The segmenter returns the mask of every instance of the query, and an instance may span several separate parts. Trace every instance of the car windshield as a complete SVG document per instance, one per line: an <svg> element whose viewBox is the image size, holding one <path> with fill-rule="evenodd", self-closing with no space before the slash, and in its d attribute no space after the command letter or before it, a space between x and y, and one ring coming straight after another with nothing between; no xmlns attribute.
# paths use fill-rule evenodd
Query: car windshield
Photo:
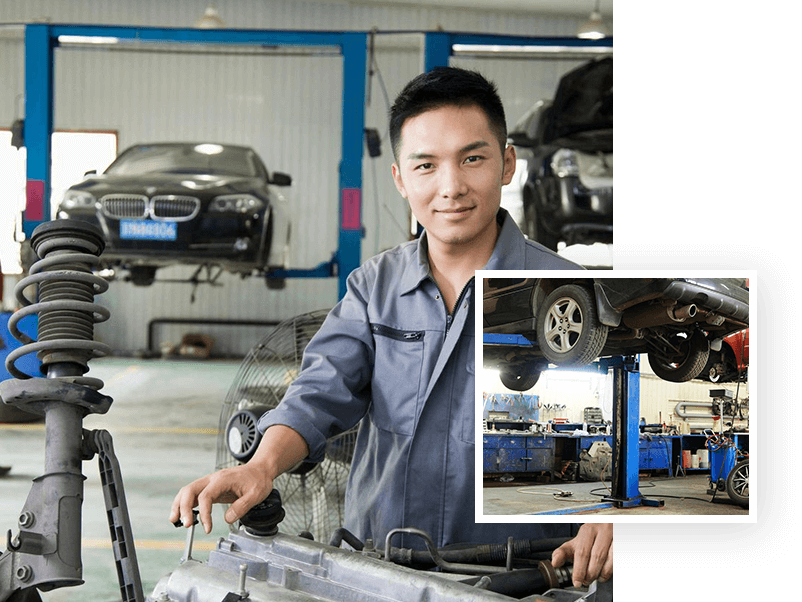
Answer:
<svg viewBox="0 0 802 602"><path fill-rule="evenodd" d="M178 173L247 176L252 177L259 174L255 152L248 148L223 146L215 144L180 144L170 145L160 144L135 146L125 151L109 166L105 173L110 175L125 176L136 176L155 173Z"/></svg>

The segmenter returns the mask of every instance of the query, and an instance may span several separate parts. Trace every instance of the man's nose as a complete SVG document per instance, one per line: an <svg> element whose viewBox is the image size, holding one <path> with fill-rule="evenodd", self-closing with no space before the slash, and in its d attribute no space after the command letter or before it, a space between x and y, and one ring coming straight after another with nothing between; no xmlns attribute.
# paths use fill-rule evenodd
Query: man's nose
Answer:
<svg viewBox="0 0 802 602"><path fill-rule="evenodd" d="M440 195L444 198L458 198L466 194L468 190L467 182L461 170L456 166L443 166L440 170Z"/></svg>

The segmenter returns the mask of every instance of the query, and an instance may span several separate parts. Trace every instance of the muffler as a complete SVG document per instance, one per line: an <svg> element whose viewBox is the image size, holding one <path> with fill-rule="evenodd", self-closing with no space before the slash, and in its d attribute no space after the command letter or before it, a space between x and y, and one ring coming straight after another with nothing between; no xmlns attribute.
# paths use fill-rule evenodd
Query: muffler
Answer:
<svg viewBox="0 0 802 602"><path fill-rule="evenodd" d="M629 328L638 329L659 326L674 323L680 323L693 318L697 315L697 308L695 304L691 304L677 308L673 305L667 306L663 305L653 306L647 306L646 308L629 313L625 313L623 320L624 324Z"/></svg>

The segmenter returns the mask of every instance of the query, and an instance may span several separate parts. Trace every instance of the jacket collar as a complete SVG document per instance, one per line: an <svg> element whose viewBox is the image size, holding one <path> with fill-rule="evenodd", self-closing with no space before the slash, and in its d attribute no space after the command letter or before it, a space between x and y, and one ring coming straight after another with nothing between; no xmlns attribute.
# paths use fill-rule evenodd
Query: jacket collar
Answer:
<svg viewBox="0 0 802 602"><path fill-rule="evenodd" d="M494 270L519 268L524 265L525 255L525 240L518 227L505 209L500 208L497 214L497 220L501 228L491 258L483 269ZM430 276L430 266L428 260L428 244L426 230L414 244L411 260L407 264L401 277L399 291L401 295L411 292Z"/></svg>
<svg viewBox="0 0 802 602"><path fill-rule="evenodd" d="M505 209L501 208L497 215L497 220L501 227L494 251L490 259L483 269L488 270L500 270L521 269L525 266L526 248L526 242L524 237L514 220Z"/></svg>

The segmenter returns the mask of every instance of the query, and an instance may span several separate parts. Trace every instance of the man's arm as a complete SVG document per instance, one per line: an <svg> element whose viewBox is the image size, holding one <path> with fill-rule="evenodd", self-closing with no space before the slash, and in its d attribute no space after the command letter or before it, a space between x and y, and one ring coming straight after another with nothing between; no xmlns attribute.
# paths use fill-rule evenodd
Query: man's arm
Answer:
<svg viewBox="0 0 802 602"><path fill-rule="evenodd" d="M169 521L176 522L180 517L186 527L192 525L192 509L198 505L200 521L206 533L210 533L212 527L211 508L214 503L231 503L225 515L226 522L233 523L251 508L269 495L275 478L293 467L309 455L307 443L296 431L284 425L274 425L266 430L253 457L245 464L221 470L196 480L181 489L173 500Z"/></svg>

